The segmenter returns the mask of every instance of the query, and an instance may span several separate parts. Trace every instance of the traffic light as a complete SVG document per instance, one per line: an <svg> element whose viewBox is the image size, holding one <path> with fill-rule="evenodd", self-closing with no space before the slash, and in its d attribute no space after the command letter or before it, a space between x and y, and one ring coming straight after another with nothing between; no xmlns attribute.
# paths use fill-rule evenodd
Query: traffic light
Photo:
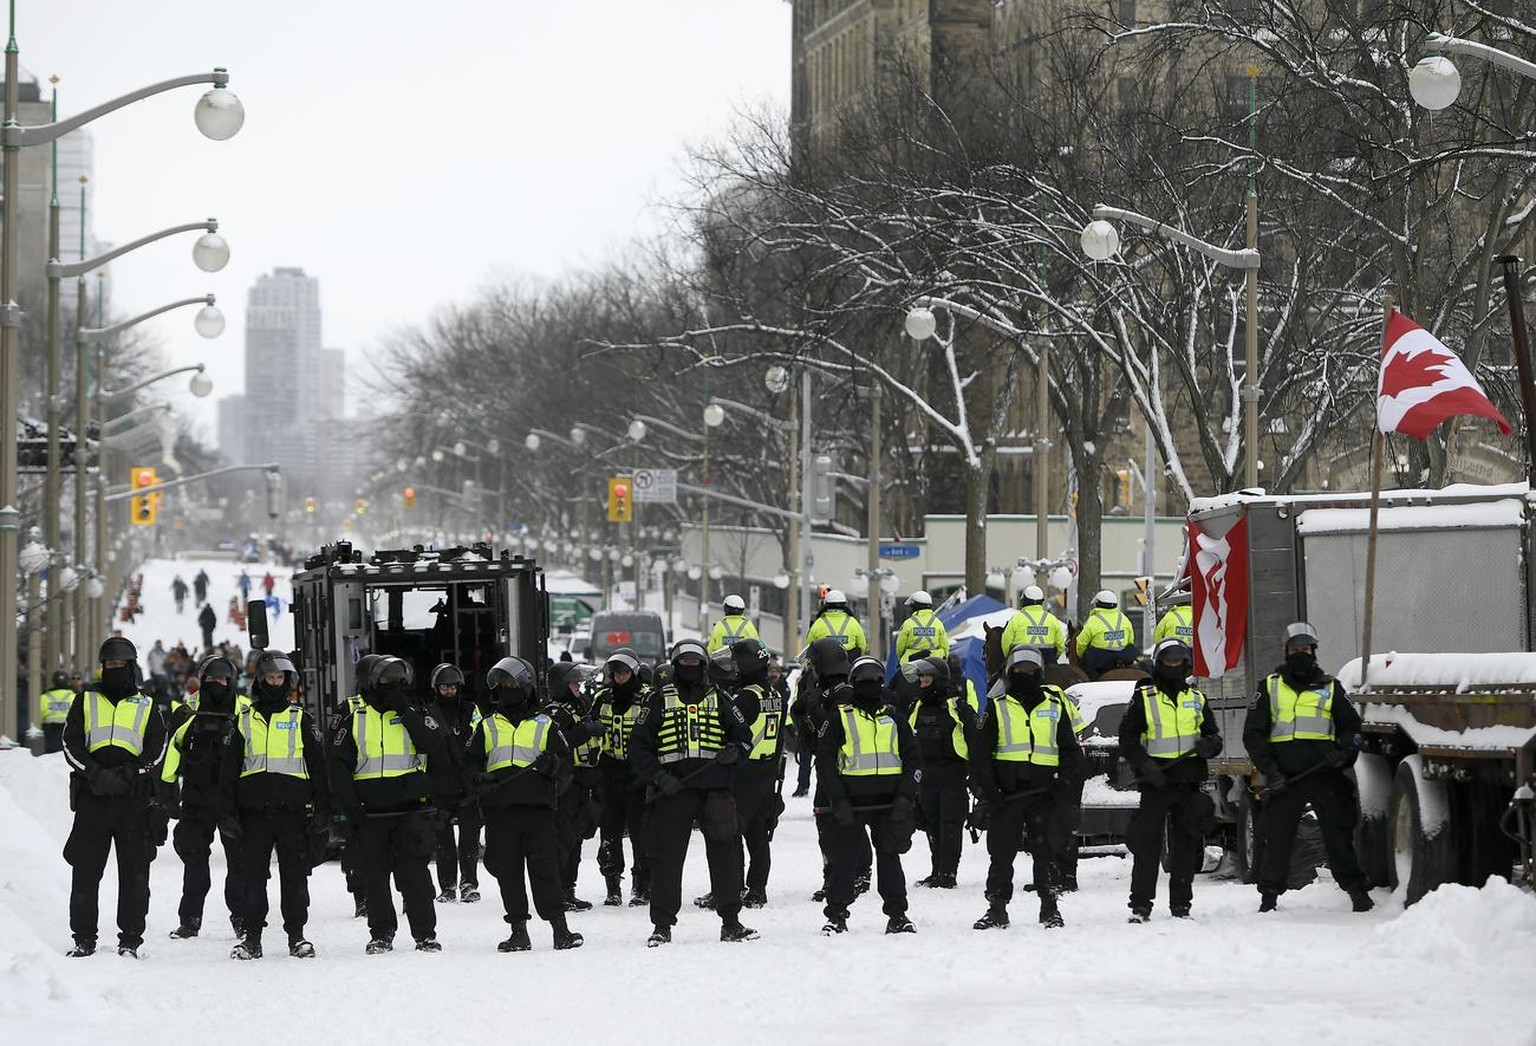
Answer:
<svg viewBox="0 0 1536 1046"><path fill-rule="evenodd" d="M355 514L359 516L364 515L369 504L366 499L360 497L355 499L354 509Z"/></svg>
<svg viewBox="0 0 1536 1046"><path fill-rule="evenodd" d="M615 477L608 480L608 521L613 522L629 522L633 516L632 483L628 477Z"/></svg>
<svg viewBox="0 0 1536 1046"><path fill-rule="evenodd" d="M405 510L414 508L416 500L416 492L414 487L408 486L403 489L403 502Z"/></svg>
<svg viewBox="0 0 1536 1046"><path fill-rule="evenodd" d="M307 497L305 501L305 512L308 514L314 514L316 511L316 499L313 497Z"/></svg>
<svg viewBox="0 0 1536 1046"><path fill-rule="evenodd" d="M1130 511L1134 491L1130 469L1120 469L1115 471L1116 483L1116 493L1115 504L1111 509L1112 514L1125 514Z"/></svg>
<svg viewBox="0 0 1536 1046"><path fill-rule="evenodd" d="M1134 579L1137 591L1135 597L1139 605L1143 607L1147 606L1149 601L1149 590L1154 578L1147 576L1139 576Z"/></svg>
<svg viewBox="0 0 1536 1046"><path fill-rule="evenodd" d="M130 519L133 525L149 526L156 524L160 495L156 493L140 494L136 492L131 499ZM158 482L156 470L152 467L133 467L131 488L136 491L155 486Z"/></svg>

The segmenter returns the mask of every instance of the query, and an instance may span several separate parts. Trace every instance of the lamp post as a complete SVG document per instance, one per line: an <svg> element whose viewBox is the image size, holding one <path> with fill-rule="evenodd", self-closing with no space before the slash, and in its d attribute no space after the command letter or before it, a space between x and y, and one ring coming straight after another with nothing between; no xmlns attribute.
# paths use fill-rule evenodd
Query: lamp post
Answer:
<svg viewBox="0 0 1536 1046"><path fill-rule="evenodd" d="M1093 210L1093 220L1081 231L1081 248L1094 261L1106 261L1119 250L1119 235L1110 219L1124 221L1185 246L1224 266L1245 271L1246 285L1245 377L1240 392L1245 412L1245 488L1257 487L1258 480L1258 333L1257 278L1260 265L1260 254L1256 247L1257 221L1256 196L1250 191L1248 198L1248 246L1240 251L1223 248L1135 212L1097 204Z"/></svg>
<svg viewBox="0 0 1536 1046"><path fill-rule="evenodd" d="M103 565L103 542L98 539L90 560L86 555L86 483L88 471L88 450L86 439L91 417L91 406L87 398L86 363L89 345L99 345L125 330L169 311L190 305L202 305L194 321L194 329L205 338L217 337L224 329L224 318L215 305L216 295L209 295L178 300L114 325L94 328L77 326L77 357L76 418L77 429L75 479L75 562L92 563L99 574ZM71 659L77 664L88 651L86 629L100 626L100 622L92 626L83 588L76 591L74 641ZM99 449L97 505L98 537L105 529L105 486L109 478L108 453L104 445ZM104 394L105 354L98 347L97 415L105 426L101 399ZM84 279L82 275L80 298L84 298Z"/></svg>
<svg viewBox="0 0 1536 1046"><path fill-rule="evenodd" d="M17 644L16 579L19 574L19 481L18 466L19 364L21 311L16 301L18 284L19 152L24 147L46 144L128 104L183 86L213 84L195 106L194 119L199 130L212 140L225 140L238 132L245 116L240 101L226 87L229 77L223 68L162 81L109 101L64 120L23 127L19 121L19 48L16 37L15 0L11 0L5 57L4 120L0 127L0 148L5 156L0 177L0 324L0 578L6 579L0 586L0 711L0 727L19 729L19 702L14 700Z"/></svg>
<svg viewBox="0 0 1536 1046"><path fill-rule="evenodd" d="M705 568L700 579L700 590L698 626L700 631L707 633L709 624L709 606L710 580L718 580L720 575L710 572L710 499L706 497L703 501L701 520L701 563ZM703 408L702 417L705 426L703 456L702 484L707 490L711 484L710 469L710 430L722 424L725 417L724 410L718 404L710 403Z"/></svg>

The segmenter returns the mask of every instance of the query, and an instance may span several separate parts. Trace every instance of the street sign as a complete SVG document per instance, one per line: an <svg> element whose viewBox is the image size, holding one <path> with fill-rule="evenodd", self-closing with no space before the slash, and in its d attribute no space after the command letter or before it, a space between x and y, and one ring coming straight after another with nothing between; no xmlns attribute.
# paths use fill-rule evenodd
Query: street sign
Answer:
<svg viewBox="0 0 1536 1046"><path fill-rule="evenodd" d="M917 558L921 551L918 546L905 544L880 544L878 551L878 557L884 559L908 559Z"/></svg>
<svg viewBox="0 0 1536 1046"><path fill-rule="evenodd" d="M677 500L677 471L673 469L635 469L632 478L634 490L634 501L642 503L660 503L675 504Z"/></svg>

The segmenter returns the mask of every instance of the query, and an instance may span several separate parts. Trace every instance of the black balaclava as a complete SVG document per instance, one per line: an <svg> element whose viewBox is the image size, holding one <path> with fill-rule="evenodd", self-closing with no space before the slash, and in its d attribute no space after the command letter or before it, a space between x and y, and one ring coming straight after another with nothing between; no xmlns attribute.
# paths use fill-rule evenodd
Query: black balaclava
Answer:
<svg viewBox="0 0 1536 1046"><path fill-rule="evenodd" d="M1157 689L1170 696L1174 696L1183 691L1186 686L1191 670L1189 662L1184 660L1174 661L1159 660L1154 665L1154 679Z"/></svg>
<svg viewBox="0 0 1536 1046"><path fill-rule="evenodd" d="M503 715L507 718L516 721L520 721L525 718L533 711L534 695L531 688L502 685L495 690L495 698Z"/></svg>
<svg viewBox="0 0 1536 1046"><path fill-rule="evenodd" d="M861 679L850 684L853 694L853 701L859 707L867 709L880 706L880 697L884 687L882 679Z"/></svg>
<svg viewBox="0 0 1536 1046"><path fill-rule="evenodd" d="M290 691L286 675L284 681L278 684L268 683L264 677L257 677L253 687L253 703L264 709L271 708L279 708L288 704Z"/></svg>
<svg viewBox="0 0 1536 1046"><path fill-rule="evenodd" d="M684 664L680 662L673 662L673 679L679 686L690 687L696 687L704 682L707 667L701 662L694 664Z"/></svg>
<svg viewBox="0 0 1536 1046"><path fill-rule="evenodd" d="M1314 682L1321 672L1316 658L1315 647L1306 649L1286 651L1284 673L1288 683L1305 685Z"/></svg>
<svg viewBox="0 0 1536 1046"><path fill-rule="evenodd" d="M234 691L231 681L210 677L202 682L199 688L198 705L199 712L213 714L229 714L233 713Z"/></svg>
<svg viewBox="0 0 1536 1046"><path fill-rule="evenodd" d="M1043 695L1043 687L1042 676L1039 672L1026 669L1022 671L1011 671L1008 676L1007 693L1021 703L1031 707L1039 701Z"/></svg>
<svg viewBox="0 0 1536 1046"><path fill-rule="evenodd" d="M103 667L101 681L102 692L116 701L131 695L137 690L137 678L134 664L129 663L120 667L110 668Z"/></svg>

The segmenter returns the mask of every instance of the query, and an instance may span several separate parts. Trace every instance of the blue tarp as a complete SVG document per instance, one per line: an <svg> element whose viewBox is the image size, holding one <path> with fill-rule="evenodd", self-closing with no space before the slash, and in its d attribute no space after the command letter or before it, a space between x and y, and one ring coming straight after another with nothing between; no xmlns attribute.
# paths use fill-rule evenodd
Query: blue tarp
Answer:
<svg viewBox="0 0 1536 1046"><path fill-rule="evenodd" d="M965 637L951 642L951 655L959 659L963 673L975 688L979 701L985 706L987 683L984 644L982 637ZM951 635L971 619L1007 609L1004 603L985 595L978 595L939 613L937 617ZM894 635L889 646L887 658L888 678L893 677L897 667Z"/></svg>

